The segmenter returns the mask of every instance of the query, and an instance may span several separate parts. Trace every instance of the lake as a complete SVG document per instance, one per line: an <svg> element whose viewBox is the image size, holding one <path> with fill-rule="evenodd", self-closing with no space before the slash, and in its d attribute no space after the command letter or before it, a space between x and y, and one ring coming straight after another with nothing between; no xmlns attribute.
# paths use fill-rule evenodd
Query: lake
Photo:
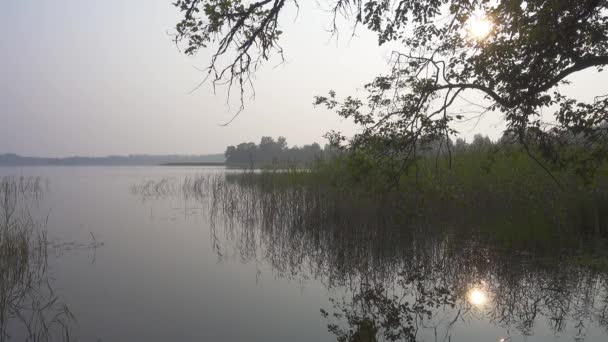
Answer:
<svg viewBox="0 0 608 342"><path fill-rule="evenodd" d="M555 251L513 250L503 249L480 236L414 225L406 227L361 212L347 217L306 192L290 192L274 197L226 181L224 168L207 167L27 167L23 168L0 168L0 176L34 176L43 179L41 196L27 205L31 215L46 227L49 246L46 270L53 295L74 315L68 322L70 339L86 341L373 341L372 334L381 340L426 341L608 341L608 277L603 268L588 260L585 250L603 252L603 246L587 245ZM23 340L28 334L27 327L11 315L5 323L6 340Z"/></svg>

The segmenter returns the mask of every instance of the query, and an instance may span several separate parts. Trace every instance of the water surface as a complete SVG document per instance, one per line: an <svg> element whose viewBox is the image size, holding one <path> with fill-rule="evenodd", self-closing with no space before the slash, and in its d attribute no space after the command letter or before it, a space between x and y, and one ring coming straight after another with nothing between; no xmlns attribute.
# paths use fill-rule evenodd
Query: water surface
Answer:
<svg viewBox="0 0 608 342"><path fill-rule="evenodd" d="M427 233L419 227L404 227L363 216L339 217L303 192L279 197L264 197L254 191L241 191L236 185L223 183L222 195L213 195L208 182L222 178L225 170L218 168L144 167L35 167L27 168L0 168L0 175L41 176L48 185L33 211L35 216L45 218L51 249L48 265L54 291L75 317L70 334L81 341L334 341L338 338L364 340L373 331L386 340L463 341L604 341L608 340L608 278L596 268L581 265L581 250L567 250L556 257L527 251L506 252L475 236L460 236L455 232ZM186 191L197 178L207 180L196 192ZM17 324L11 327L14 337L24 335Z"/></svg>

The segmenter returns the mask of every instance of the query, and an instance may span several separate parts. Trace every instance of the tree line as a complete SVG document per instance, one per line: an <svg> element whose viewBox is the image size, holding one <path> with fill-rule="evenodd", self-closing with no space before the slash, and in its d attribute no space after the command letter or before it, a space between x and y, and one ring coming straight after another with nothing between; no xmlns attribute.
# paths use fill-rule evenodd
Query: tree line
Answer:
<svg viewBox="0 0 608 342"><path fill-rule="evenodd" d="M285 137L279 136L276 140L268 136L263 136L258 144L251 142L244 142L234 146L228 146L225 152L226 164L236 166L268 166L272 165L295 166L304 166L309 165L319 160L327 159L336 153L336 149L327 144L323 147L319 144L315 142L307 145L289 147Z"/></svg>
<svg viewBox="0 0 608 342"><path fill-rule="evenodd" d="M259 144L252 142L243 142L237 145L231 145L227 147L224 153L226 165L241 166L268 166L272 165L293 166L306 166L321 160L327 161L341 153L347 152L337 146L326 144L322 147L319 143L315 142L306 145L289 147L285 137L279 136L276 140L269 136L263 136L260 140ZM448 148L453 150L454 152L471 149L479 150L481 148L495 146L507 138L505 137L494 143L488 136L476 134L471 142L467 142L464 138L457 138L455 142L450 139L446 142L439 139L424 144L421 148L422 152L438 153L444 154Z"/></svg>

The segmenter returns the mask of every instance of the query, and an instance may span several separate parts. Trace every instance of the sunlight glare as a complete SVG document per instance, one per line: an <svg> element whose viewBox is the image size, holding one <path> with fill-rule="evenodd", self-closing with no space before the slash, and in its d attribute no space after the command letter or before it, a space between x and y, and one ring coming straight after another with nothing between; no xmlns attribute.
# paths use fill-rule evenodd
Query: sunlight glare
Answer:
<svg viewBox="0 0 608 342"><path fill-rule="evenodd" d="M481 290L477 288L476 288L469 290L468 298L470 303L476 306L480 306L486 303L487 301L487 297L485 293Z"/></svg>
<svg viewBox="0 0 608 342"><path fill-rule="evenodd" d="M493 26L492 21L485 17L482 16L471 18L468 24L468 32L471 37L477 40L483 40L488 37L492 30Z"/></svg>

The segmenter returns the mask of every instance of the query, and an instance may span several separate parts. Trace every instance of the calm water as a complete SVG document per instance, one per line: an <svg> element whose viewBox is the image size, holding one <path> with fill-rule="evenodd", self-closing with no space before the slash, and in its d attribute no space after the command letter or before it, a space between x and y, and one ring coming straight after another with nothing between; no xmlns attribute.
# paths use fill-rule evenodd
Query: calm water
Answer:
<svg viewBox="0 0 608 342"><path fill-rule="evenodd" d="M42 176L48 186L33 210L36 217L48 217L47 228L51 247L47 266L54 292L76 318L70 326L71 335L81 341L333 341L341 334L362 336L385 323L379 335L388 329L403 340L413 337L426 341L608 341L608 278L592 268L577 266L570 255L556 258L537 257L527 252L504 255L476 238L447 234L432 236L395 229L362 229L347 218L336 220L348 224L335 226L316 221L312 230L308 224L294 224L294 219L281 221L281 213L262 213L251 194L232 194L230 207L214 208L208 197L187 194L180 186L186 178L202 175L223 175L224 169L151 167L33 167L29 168L0 168L0 175ZM9 331L15 341L24 334L22 325L10 324ZM141 192L141 184L168 182L153 192ZM235 215L244 210L250 210L260 215ZM92 248L92 235L102 245Z"/></svg>

